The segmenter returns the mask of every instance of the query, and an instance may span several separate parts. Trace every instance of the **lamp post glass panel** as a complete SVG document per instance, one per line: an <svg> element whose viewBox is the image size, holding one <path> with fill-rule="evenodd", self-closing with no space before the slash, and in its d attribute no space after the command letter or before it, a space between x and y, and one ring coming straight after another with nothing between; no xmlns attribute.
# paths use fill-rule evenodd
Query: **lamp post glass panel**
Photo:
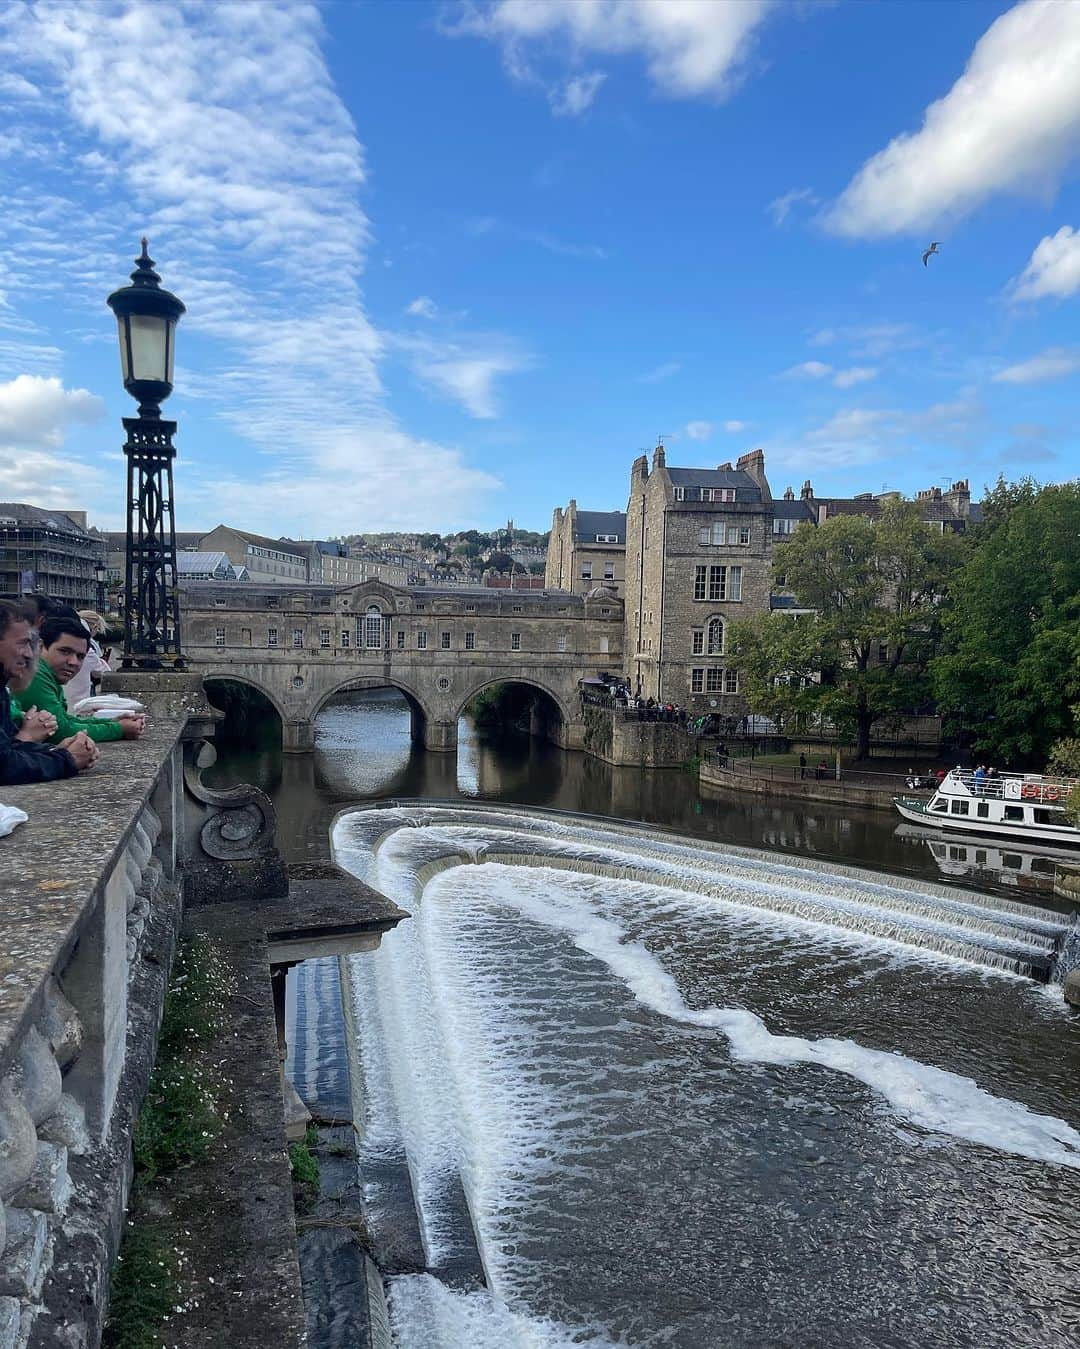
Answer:
<svg viewBox="0 0 1080 1349"><path fill-rule="evenodd" d="M186 310L180 299L161 287L145 237L130 285L113 292L106 301L117 317L123 384L128 393L138 401L138 417L123 419L127 465L127 538L123 667L160 668L166 663L177 670L183 668L180 632L173 496L173 437L177 423L161 419L160 405L172 390L176 322Z"/></svg>

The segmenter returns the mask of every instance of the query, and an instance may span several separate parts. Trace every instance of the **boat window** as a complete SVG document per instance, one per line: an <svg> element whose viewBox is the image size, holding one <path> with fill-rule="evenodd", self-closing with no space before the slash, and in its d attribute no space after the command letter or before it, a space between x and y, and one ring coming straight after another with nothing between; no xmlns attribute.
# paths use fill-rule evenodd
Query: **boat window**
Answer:
<svg viewBox="0 0 1080 1349"><path fill-rule="evenodd" d="M948 813L948 801L940 801L931 807L932 811L940 813Z"/></svg>
<svg viewBox="0 0 1080 1349"><path fill-rule="evenodd" d="M986 850L979 849L981 850L976 850L975 857L976 865L985 865L987 861L987 854Z"/></svg>
<svg viewBox="0 0 1080 1349"><path fill-rule="evenodd" d="M1054 875L1056 870L1055 864L1052 860L1045 858L1033 858L1031 864L1031 872L1039 874Z"/></svg>
<svg viewBox="0 0 1080 1349"><path fill-rule="evenodd" d="M965 848L950 846L949 853L950 860L965 862L967 859L967 852Z"/></svg>
<svg viewBox="0 0 1080 1349"><path fill-rule="evenodd" d="M1022 869L1023 864L1020 856L1016 854L1003 854L1003 863L1004 867L1018 871Z"/></svg>
<svg viewBox="0 0 1080 1349"><path fill-rule="evenodd" d="M1023 821L1024 817L1024 808L1019 806L1007 805L1004 808L1004 819L1007 821Z"/></svg>
<svg viewBox="0 0 1080 1349"><path fill-rule="evenodd" d="M980 818L987 818L989 815L989 805L985 802L978 802L976 809L977 816Z"/></svg>
<svg viewBox="0 0 1080 1349"><path fill-rule="evenodd" d="M953 800L951 803L951 813L955 815L968 815L969 811L969 802L966 800Z"/></svg>
<svg viewBox="0 0 1080 1349"><path fill-rule="evenodd" d="M1056 824L1061 822L1060 817L1055 817L1055 813L1049 809L1039 808L1035 808L1033 812L1034 819L1036 823L1049 825Z"/></svg>

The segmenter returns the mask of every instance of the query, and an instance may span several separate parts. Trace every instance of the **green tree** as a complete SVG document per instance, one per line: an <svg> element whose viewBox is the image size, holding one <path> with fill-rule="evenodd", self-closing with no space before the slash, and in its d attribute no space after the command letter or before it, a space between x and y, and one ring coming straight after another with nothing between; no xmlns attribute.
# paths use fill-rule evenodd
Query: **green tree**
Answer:
<svg viewBox="0 0 1080 1349"><path fill-rule="evenodd" d="M1042 766L1055 742L1076 733L1072 708L1080 699L1080 482L1036 488L1029 483L1010 489L999 483L996 492L999 506L954 582L951 606L945 620L946 651L933 664L933 684L938 703L953 724L970 734L976 750L1001 761Z"/></svg>
<svg viewBox="0 0 1080 1349"><path fill-rule="evenodd" d="M876 521L860 515L831 517L818 527L803 526L776 550L774 569L808 615L773 613L732 625L733 663L744 672L744 685L750 709L796 725L811 713L832 721L841 736L854 741L859 759L868 757L872 728L881 718L917 707L927 699L927 668L939 642L941 599L961 557L962 543L957 537L927 528L917 504L888 503Z"/></svg>
<svg viewBox="0 0 1080 1349"><path fill-rule="evenodd" d="M1080 704L1071 710L1078 734L1058 741L1052 748L1049 766L1051 772L1080 781ZM1063 803L1066 813L1072 823L1080 827L1080 788L1074 787Z"/></svg>

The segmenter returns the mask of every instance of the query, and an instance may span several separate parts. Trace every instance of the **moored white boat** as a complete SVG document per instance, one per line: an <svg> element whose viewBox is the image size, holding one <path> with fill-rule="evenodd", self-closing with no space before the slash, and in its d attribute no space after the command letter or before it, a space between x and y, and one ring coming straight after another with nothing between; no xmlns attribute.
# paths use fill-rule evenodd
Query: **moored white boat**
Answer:
<svg viewBox="0 0 1080 1349"><path fill-rule="evenodd" d="M1080 784L1069 779L1032 774L1005 774L989 776L957 768L945 777L929 800L905 796L893 798L896 808L903 818L917 824L948 832L960 832L1023 839L1080 849L1080 828L1071 823L1063 807L1070 794L1080 790Z"/></svg>

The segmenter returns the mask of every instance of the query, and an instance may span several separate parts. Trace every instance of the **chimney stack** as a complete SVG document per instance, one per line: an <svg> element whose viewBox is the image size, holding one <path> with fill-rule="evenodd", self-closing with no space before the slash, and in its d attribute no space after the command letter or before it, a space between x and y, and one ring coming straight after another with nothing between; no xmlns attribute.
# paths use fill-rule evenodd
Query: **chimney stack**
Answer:
<svg viewBox="0 0 1080 1349"><path fill-rule="evenodd" d="M801 499L805 501L813 501L814 495L810 479L806 479L801 490Z"/></svg>
<svg viewBox="0 0 1080 1349"><path fill-rule="evenodd" d="M740 456L737 461L737 469L745 472L755 483L761 491L762 500L767 502L772 500L771 492L765 473L764 451L759 448Z"/></svg>
<svg viewBox="0 0 1080 1349"><path fill-rule="evenodd" d="M658 444L653 453L653 467L654 471L658 468L666 467L666 459L664 445Z"/></svg>

